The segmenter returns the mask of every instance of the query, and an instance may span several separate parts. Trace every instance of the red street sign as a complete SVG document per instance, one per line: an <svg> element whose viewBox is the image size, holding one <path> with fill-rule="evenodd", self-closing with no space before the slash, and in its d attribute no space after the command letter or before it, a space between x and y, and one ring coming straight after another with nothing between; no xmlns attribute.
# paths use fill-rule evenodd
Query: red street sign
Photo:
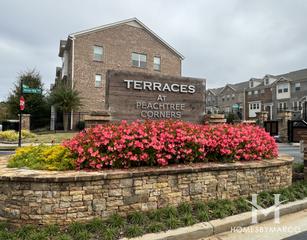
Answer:
<svg viewBox="0 0 307 240"><path fill-rule="evenodd" d="M25 100L23 96L21 96L20 99L20 109L22 112L25 108Z"/></svg>

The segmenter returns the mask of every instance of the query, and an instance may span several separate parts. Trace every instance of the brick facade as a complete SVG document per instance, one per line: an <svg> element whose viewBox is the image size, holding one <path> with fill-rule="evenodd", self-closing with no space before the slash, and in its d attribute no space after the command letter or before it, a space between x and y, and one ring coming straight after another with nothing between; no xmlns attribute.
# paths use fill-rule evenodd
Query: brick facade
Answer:
<svg viewBox="0 0 307 240"><path fill-rule="evenodd" d="M107 70L126 70L135 72L158 73L175 76L181 76L181 63L182 57L175 52L171 48L167 46L145 28L140 25L138 20L132 20L120 24L116 24L111 27L102 28L101 30L85 32L81 34L77 33L72 35L73 40L69 37L66 43L65 49L68 53L68 68L67 79L70 86L72 80L73 88L79 91L82 102L81 112L105 111L105 82ZM131 53L147 54L147 64L145 68L132 66ZM94 61L93 46L99 46L103 48L103 56L102 61ZM156 71L153 67L153 61L154 57L160 57L161 61L161 71ZM95 75L99 73L102 77L102 87L95 87Z"/></svg>

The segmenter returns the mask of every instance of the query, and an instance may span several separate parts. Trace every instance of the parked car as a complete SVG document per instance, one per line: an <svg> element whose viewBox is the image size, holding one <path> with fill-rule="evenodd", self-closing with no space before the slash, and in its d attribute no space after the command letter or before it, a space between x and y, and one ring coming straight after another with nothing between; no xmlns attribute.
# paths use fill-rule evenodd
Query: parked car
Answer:
<svg viewBox="0 0 307 240"><path fill-rule="evenodd" d="M279 135L277 135L273 136L273 137L277 143L281 143L281 140Z"/></svg>

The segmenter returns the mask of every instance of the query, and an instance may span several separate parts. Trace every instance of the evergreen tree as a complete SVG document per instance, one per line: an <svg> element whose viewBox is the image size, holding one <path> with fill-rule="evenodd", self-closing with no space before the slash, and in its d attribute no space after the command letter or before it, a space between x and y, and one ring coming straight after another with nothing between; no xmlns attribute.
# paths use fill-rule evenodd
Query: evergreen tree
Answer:
<svg viewBox="0 0 307 240"><path fill-rule="evenodd" d="M44 127L49 124L50 116L50 108L45 97L43 93L37 94L23 94L25 101L25 110L22 112L26 114L31 114L31 129L39 128ZM10 94L7 101L8 107L9 112L11 117L17 118L19 113L19 101L21 94L20 84L22 80L23 84L28 86L31 88L38 88L43 90L43 84L41 78L40 73L35 70L30 70L19 74L17 82L14 84L14 88Z"/></svg>

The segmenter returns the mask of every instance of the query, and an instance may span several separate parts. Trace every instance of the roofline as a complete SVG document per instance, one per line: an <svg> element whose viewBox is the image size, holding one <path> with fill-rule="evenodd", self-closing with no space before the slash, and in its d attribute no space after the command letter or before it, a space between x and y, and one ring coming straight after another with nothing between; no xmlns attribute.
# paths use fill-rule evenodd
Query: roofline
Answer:
<svg viewBox="0 0 307 240"><path fill-rule="evenodd" d="M104 25L77 32L70 34L69 33L69 37L75 38L74 37L89 33L98 31L104 29L113 27L119 25L127 23L133 21L135 21L148 31L151 34L156 38L164 45L167 47L177 55L183 60L184 58L184 56L179 52L171 46L164 40L155 33L139 20L138 19L134 17L135 18L130 18L125 20L119 21L112 23Z"/></svg>
<svg viewBox="0 0 307 240"><path fill-rule="evenodd" d="M216 94L213 90L212 92L212 89L208 89L207 91L209 92L209 91L214 95L216 96Z"/></svg>
<svg viewBox="0 0 307 240"><path fill-rule="evenodd" d="M237 90L235 88L228 84L226 84L223 88L219 93L219 94L223 92L226 87L229 87L236 92Z"/></svg>

